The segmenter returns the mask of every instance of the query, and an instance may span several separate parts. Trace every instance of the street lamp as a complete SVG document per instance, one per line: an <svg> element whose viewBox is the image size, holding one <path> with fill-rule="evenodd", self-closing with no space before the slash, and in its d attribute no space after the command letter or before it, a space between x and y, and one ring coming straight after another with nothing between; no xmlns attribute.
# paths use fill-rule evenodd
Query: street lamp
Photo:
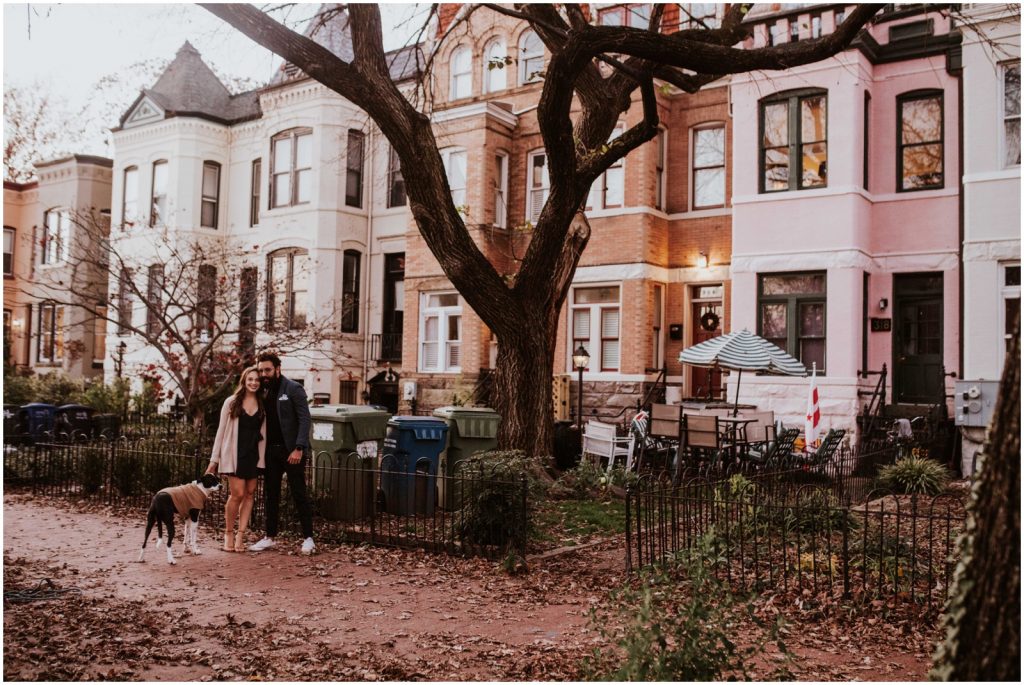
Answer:
<svg viewBox="0 0 1024 685"><path fill-rule="evenodd" d="M117 347L117 356L115 366L116 375L119 379L122 378L123 372L123 362L127 346L125 341L121 341Z"/></svg>
<svg viewBox="0 0 1024 685"><path fill-rule="evenodd" d="M573 367L578 371L578 382L577 429L582 432L583 394L582 396L583 386L583 371L588 365L590 360L590 356L587 351L581 343L572 356Z"/></svg>

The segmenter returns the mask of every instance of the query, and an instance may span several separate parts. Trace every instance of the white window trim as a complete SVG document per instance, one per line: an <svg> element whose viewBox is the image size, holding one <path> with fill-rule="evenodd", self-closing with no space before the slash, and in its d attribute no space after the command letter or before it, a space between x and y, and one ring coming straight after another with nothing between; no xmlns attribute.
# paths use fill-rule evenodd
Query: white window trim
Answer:
<svg viewBox="0 0 1024 685"><path fill-rule="evenodd" d="M4 227L4 234L5 246L4 255L10 255L10 269L4 271L4 276L14 276L15 255L15 251L17 239L17 230L13 227ZM6 249L7 235L10 235L10 251Z"/></svg>
<svg viewBox="0 0 1024 685"><path fill-rule="evenodd" d="M626 206L625 197L625 179L626 175L625 168L626 159L624 156L603 172L593 183L588 194L586 208L590 210L620 209ZM621 203L610 204L606 202L609 188L608 179L608 171L614 169L622 169L617 189L621 198ZM609 143L622 135L625 129L625 124L618 123L609 138Z"/></svg>
<svg viewBox="0 0 1024 685"><path fill-rule="evenodd" d="M710 121L693 126L690 130L689 158L689 210L694 211L702 211L720 209L728 205L727 189L728 173L728 132L725 121ZM707 205L698 207L696 203L696 170L695 166L696 148L696 138L699 131L713 130L720 128L723 132L722 167L723 171L722 184L722 194L723 202L718 205ZM702 167L707 169L712 167Z"/></svg>
<svg viewBox="0 0 1024 685"><path fill-rule="evenodd" d="M468 179L469 174L468 165L468 154L466 148L456 147L441 149L440 153L450 189L452 192L452 200L457 209L466 206ZM463 159L465 168L461 186L454 186L452 183L452 159L460 156Z"/></svg>
<svg viewBox="0 0 1024 685"><path fill-rule="evenodd" d="M1006 135L1006 122L1015 117L1006 115L1005 106L1006 75L1007 68L1016 65L1019 69L1021 63L1019 59L1001 63L999 71L999 98L997 111L999 112L1000 140L1000 153L1001 168L1011 169L1020 167L1020 164L1011 164L1007 162L1007 153L1008 149ZM1022 119L1018 113L1015 118L1019 121Z"/></svg>
<svg viewBox="0 0 1024 685"><path fill-rule="evenodd" d="M1019 260L1011 261L999 262L998 274L999 284L998 331L999 345L997 358L1001 359L1006 353L1006 348L1009 338L1007 333L1006 308L1006 299L1020 299L1021 291L1020 286L1005 286L1007 268L1022 265Z"/></svg>
<svg viewBox="0 0 1024 685"><path fill-rule="evenodd" d="M505 64L502 68L497 68L491 69L489 66L493 58L503 58L507 57L507 50L504 39L496 38L488 42L484 49L483 56L483 72L482 89L484 93L492 93L501 91L507 89L508 85L508 77L509 65ZM491 87L491 77L496 74L500 74L502 78L503 82L500 86ZM497 54L492 57L491 53L498 47Z"/></svg>
<svg viewBox="0 0 1024 685"><path fill-rule="evenodd" d="M535 209L538 216L547 200L550 192L550 178L546 150L542 148L528 153L526 175L527 173L526 186L527 197L526 208L526 221L534 222ZM535 158L541 155L545 156L544 172L542 175L541 185L537 187L532 186L532 174ZM539 207L534 207L534 191L542 191L542 199Z"/></svg>
<svg viewBox="0 0 1024 685"><path fill-rule="evenodd" d="M610 282L591 282L574 284L571 288L568 301L566 367L574 373L579 373L573 366L572 355L574 348L573 312L576 310L589 309L591 313L590 340L588 350L591 354L590 363L583 375L588 378L604 378L621 375L623 342L623 314L622 303L623 281L612 281ZM619 352L619 367L615 369L602 370L603 362L601 358L601 308L611 309L616 308L619 313L619 328L618 332ZM619 291L618 303L575 304L575 294L577 290L603 287L617 287Z"/></svg>
<svg viewBox="0 0 1024 685"><path fill-rule="evenodd" d="M539 71L543 71L545 64L544 57L545 53L543 43L533 30L528 30L521 35L517 45L518 61L518 85L524 85L540 81L540 77L530 77L531 74ZM539 52L531 53L526 53L524 47L527 37L531 34L535 35L540 47ZM538 56L541 60L541 68L529 70L528 63L538 58Z"/></svg>
<svg viewBox="0 0 1024 685"><path fill-rule="evenodd" d="M656 181L656 192L660 190L660 197L655 198L654 208L660 211L667 212L667 176L669 141L669 131L664 127L659 127L658 132L655 138L655 144L660 148L656 150L655 157L655 172L659 178ZM658 173L657 165L659 155L661 158L661 169Z"/></svg>
<svg viewBox="0 0 1024 685"><path fill-rule="evenodd" d="M509 154L503 151L499 151L495 153L495 158L501 160L500 168L496 170L500 178L496 179L494 190L494 209L495 213L494 226L501 228L508 228L509 200Z"/></svg>
<svg viewBox="0 0 1024 685"><path fill-rule="evenodd" d="M473 92L472 83L472 52L469 47L462 45L452 51L449 60L450 83L449 96L451 100L463 99L472 96ZM456 71L456 64L458 59L465 55L467 63L464 70ZM464 77L469 80L464 93L460 93L457 84L462 82L460 79Z"/></svg>
<svg viewBox="0 0 1024 685"><path fill-rule="evenodd" d="M420 297L420 308L418 326L418 333L417 367L419 372L444 374L461 373L461 364L457 366L447 366L449 341L445 337L449 318L455 316L462 317L463 311L463 301L456 291L439 291L437 292L421 292ZM458 304L454 306L438 307L432 307L426 306L431 296L452 295L458 296ZM428 367L425 363L424 344L433 342L437 344L437 351L438 367ZM428 341L426 337L426 322L429 317L438 317L438 338ZM464 327L464 319L460 324L460 338L457 342L461 348L459 358L461 363Z"/></svg>
<svg viewBox="0 0 1024 685"><path fill-rule="evenodd" d="M58 206L44 212L42 249L40 255L40 266L54 266L68 262L72 221L70 211L66 208ZM54 255L50 259L51 239L49 222L51 215L56 215L57 219L56 232L52 237L58 242Z"/></svg>

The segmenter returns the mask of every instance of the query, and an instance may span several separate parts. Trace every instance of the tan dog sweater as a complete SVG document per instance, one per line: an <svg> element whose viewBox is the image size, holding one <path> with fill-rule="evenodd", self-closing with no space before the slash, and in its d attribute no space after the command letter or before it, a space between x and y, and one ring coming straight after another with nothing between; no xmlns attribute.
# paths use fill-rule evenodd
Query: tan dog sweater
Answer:
<svg viewBox="0 0 1024 685"><path fill-rule="evenodd" d="M195 483L183 485L161 489L158 494L163 493L170 495L175 508L178 514L183 517L188 517L190 509L203 509L207 498L205 491Z"/></svg>

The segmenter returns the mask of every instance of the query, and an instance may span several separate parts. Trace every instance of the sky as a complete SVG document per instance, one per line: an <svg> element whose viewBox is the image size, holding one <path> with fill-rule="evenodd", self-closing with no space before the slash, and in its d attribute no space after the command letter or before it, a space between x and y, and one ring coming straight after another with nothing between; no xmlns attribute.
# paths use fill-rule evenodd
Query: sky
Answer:
<svg viewBox="0 0 1024 685"><path fill-rule="evenodd" d="M5 4L3 8L3 86L39 83L67 99L69 112L80 111L88 101L93 84L105 76L146 59L170 59L187 39L197 48L206 62L227 75L252 78L261 83L268 81L280 62L279 58L236 31L204 9L192 4L113 3ZM411 34L414 5L387 3L382 6L386 49L402 46ZM298 5L290 11L289 22L297 22L311 15L319 3Z"/></svg>

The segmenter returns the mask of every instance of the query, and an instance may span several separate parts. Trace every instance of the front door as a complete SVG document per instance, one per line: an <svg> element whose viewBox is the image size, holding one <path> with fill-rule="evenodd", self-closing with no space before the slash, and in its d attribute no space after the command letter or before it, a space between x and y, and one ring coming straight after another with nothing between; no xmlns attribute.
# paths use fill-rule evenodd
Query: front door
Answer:
<svg viewBox="0 0 1024 685"><path fill-rule="evenodd" d="M723 309L721 300L700 301L695 299L691 306L691 345L695 345L722 334L722 319ZM717 369L691 367L690 398L718 398L721 394L721 371ZM708 287L704 286L696 286L693 293L695 298L702 294L707 295L713 293L720 294L721 286Z"/></svg>
<svg viewBox="0 0 1024 685"><path fill-rule="evenodd" d="M896 403L921 404L939 403L944 401L943 353L943 277L940 272L912 274L898 274L894 276L893 392Z"/></svg>

